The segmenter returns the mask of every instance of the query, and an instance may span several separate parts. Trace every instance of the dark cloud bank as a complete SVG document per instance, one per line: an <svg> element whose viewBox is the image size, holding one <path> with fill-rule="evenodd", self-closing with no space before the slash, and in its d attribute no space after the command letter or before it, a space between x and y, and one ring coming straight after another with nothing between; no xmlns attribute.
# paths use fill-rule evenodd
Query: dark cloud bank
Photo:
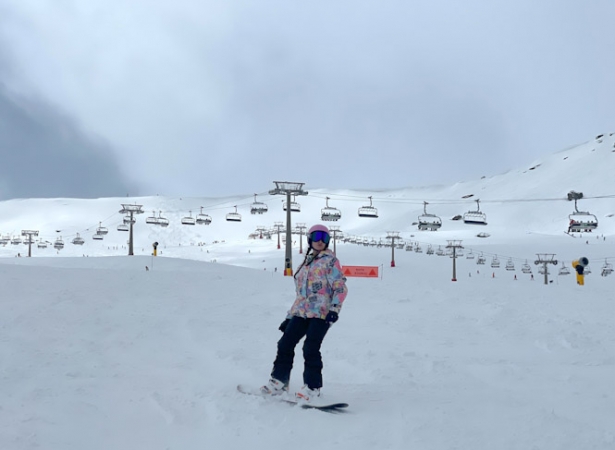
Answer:
<svg viewBox="0 0 615 450"><path fill-rule="evenodd" d="M10 93L0 82L0 200L15 198L51 198L60 197L91 198L136 195L136 187L127 178L125 171L119 165L112 148L102 140L98 141L84 133L75 122L41 100L24 99Z"/></svg>

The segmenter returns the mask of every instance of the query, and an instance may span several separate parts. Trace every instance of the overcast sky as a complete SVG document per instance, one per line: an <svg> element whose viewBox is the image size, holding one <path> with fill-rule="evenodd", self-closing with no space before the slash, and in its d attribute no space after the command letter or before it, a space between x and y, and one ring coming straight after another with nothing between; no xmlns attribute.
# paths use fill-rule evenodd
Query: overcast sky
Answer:
<svg viewBox="0 0 615 450"><path fill-rule="evenodd" d="M32 183L29 164L17 164L0 184L0 198L32 196L109 196L129 190L131 194L203 196L261 192L273 188L273 180L304 181L307 188L355 188L369 190L451 183L527 166L535 159L615 130L615 3L611 0L468 0L278 1L148 0L0 0L0 108L10 102L13 108L0 109L3 121L17 120L23 127L0 129L30 135L28 155L47 164ZM93 176L76 176L52 194L48 188L69 160L72 171ZM0 139L0 156L13 160L22 152L17 139ZM54 129L60 123L70 131L71 143L36 130ZM92 171L92 160L101 161L104 171Z"/></svg>

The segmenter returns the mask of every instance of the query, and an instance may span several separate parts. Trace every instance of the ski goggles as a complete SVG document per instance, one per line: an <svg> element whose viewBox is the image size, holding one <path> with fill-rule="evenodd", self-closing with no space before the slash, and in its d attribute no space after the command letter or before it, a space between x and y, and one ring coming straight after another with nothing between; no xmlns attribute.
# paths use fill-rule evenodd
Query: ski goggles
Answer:
<svg viewBox="0 0 615 450"><path fill-rule="evenodd" d="M327 233L323 231L313 231L309 236L309 240L312 242L316 242L321 241L326 245L328 245L330 241L330 235Z"/></svg>

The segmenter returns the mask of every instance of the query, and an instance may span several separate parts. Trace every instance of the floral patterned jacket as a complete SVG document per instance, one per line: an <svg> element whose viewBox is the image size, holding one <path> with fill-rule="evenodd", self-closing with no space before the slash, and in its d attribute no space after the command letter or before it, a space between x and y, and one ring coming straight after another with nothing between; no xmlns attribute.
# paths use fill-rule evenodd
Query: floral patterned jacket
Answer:
<svg viewBox="0 0 615 450"><path fill-rule="evenodd" d="M314 258L309 258L296 275L295 279L296 289L296 299L288 313L288 317L295 316L306 318L316 318L325 319L328 312L332 310L339 313L348 291L340 262L334 255L332 251L327 249L321 252Z"/></svg>

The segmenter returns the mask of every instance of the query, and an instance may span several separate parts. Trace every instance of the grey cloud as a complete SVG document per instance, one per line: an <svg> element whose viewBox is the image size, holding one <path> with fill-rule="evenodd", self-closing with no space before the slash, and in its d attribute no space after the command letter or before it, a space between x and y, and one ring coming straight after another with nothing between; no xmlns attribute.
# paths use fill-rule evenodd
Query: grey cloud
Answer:
<svg viewBox="0 0 615 450"><path fill-rule="evenodd" d="M136 189L118 165L113 149L106 143L86 135L74 121L41 100L25 99L10 94L6 87L0 84L0 177L2 181L0 188L0 199L44 197L68 197L89 198L132 195L137 194Z"/></svg>

